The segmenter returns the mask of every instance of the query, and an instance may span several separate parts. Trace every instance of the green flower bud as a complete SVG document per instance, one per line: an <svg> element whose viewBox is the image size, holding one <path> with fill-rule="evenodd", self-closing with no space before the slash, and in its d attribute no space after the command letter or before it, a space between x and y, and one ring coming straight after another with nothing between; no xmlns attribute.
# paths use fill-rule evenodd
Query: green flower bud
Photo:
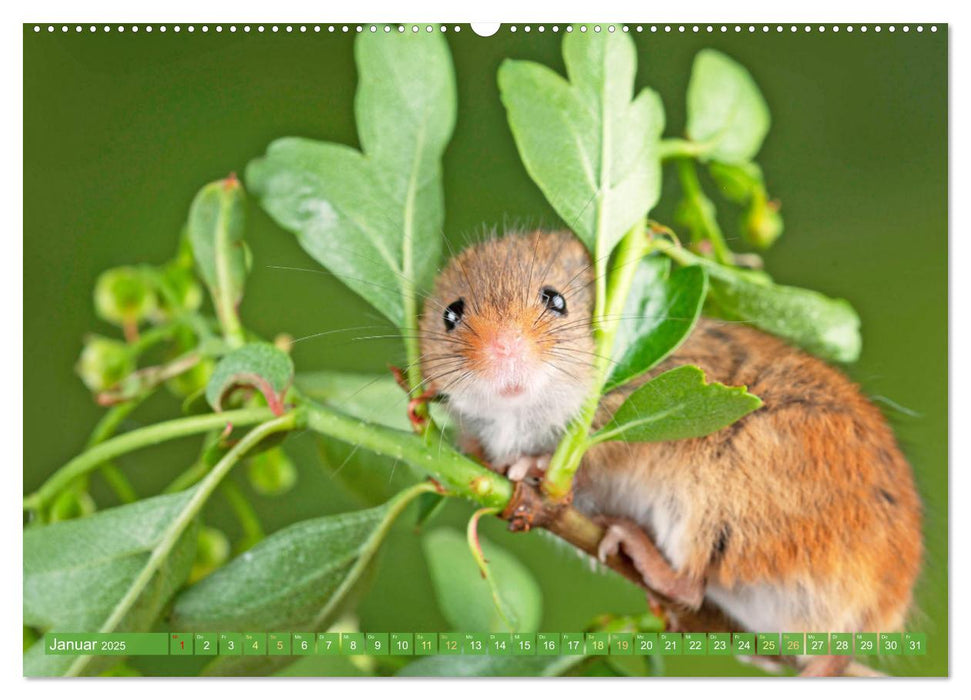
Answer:
<svg viewBox="0 0 971 700"><path fill-rule="evenodd" d="M200 529L197 539L197 547L194 561L188 579L188 583L194 583L205 577L224 564L228 560L230 552L230 544L225 534L217 529L204 526Z"/></svg>
<svg viewBox="0 0 971 700"><path fill-rule="evenodd" d="M93 392L101 392L118 384L135 370L135 363L124 342L93 335L87 341L74 369L87 387Z"/></svg>
<svg viewBox="0 0 971 700"><path fill-rule="evenodd" d="M752 162L732 165L713 161L709 166L709 172L722 194L728 199L740 204L748 202L753 195L760 190L764 190L763 177L759 166Z"/></svg>
<svg viewBox="0 0 971 700"><path fill-rule="evenodd" d="M190 369L177 376L166 381L165 386L175 395L181 398L187 398L203 391L207 385L215 365L214 361L205 357Z"/></svg>
<svg viewBox="0 0 971 700"><path fill-rule="evenodd" d="M778 204L767 200L764 192L758 192L752 199L742 214L739 225L743 238L753 247L764 250L770 247L783 232L784 227L782 218L778 210Z"/></svg>
<svg viewBox="0 0 971 700"><path fill-rule="evenodd" d="M203 298L203 291L201 286L190 269L174 264L170 264L161 270L159 282L164 288L159 295L158 308L154 316L161 320L166 320L186 311L195 311L201 306Z"/></svg>
<svg viewBox="0 0 971 700"><path fill-rule="evenodd" d="M290 490L297 481L297 472L292 462L283 450L279 448L273 448L256 455L249 460L247 467L248 478L254 490L262 495L271 496L280 495Z"/></svg>
<svg viewBox="0 0 971 700"><path fill-rule="evenodd" d="M95 285L94 298L96 313L104 320L121 326L139 322L153 313L157 306L156 295L146 275L136 268L127 267L109 269L100 275Z"/></svg>

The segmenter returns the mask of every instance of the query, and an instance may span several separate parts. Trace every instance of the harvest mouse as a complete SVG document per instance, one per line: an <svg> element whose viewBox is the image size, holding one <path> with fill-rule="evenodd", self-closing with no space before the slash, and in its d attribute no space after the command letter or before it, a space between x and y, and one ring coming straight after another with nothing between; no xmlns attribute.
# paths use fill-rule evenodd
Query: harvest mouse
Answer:
<svg viewBox="0 0 971 700"><path fill-rule="evenodd" d="M587 452L575 480L574 504L582 511L610 522L600 552L628 552L649 586L691 608L709 599L745 630L760 632L890 632L903 626L922 559L921 507L909 466L883 416L840 371L774 337L746 325L701 318L681 347L645 376L606 395L601 403L595 425L603 425L631 391L654 375L684 364L698 365L709 380L746 388L764 401L762 407L728 427L705 437L661 443L601 443ZM457 254L439 276L420 322L422 368L430 389L442 396L459 425L467 447L512 478L522 479L531 469L544 468L568 422L576 415L593 385L593 273L588 251L571 233L536 232L489 239ZM825 675L842 673L850 656L803 657L803 674Z"/></svg>

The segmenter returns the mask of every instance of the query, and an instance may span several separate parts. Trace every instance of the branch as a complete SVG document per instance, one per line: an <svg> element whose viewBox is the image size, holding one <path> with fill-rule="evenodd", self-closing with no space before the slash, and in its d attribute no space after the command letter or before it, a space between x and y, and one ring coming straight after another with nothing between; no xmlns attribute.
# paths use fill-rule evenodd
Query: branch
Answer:
<svg viewBox="0 0 971 700"><path fill-rule="evenodd" d="M598 547L605 533L604 529L574 507L543 495L539 490L523 482L518 482L512 499L500 517L509 521L510 531L527 531L535 527L540 527L552 533L596 559L598 555ZM698 611L688 610L648 586L629 558L616 553L608 557L604 564L646 591L666 611L668 618L676 620L678 631L734 632L743 629L718 608L706 601Z"/></svg>
<svg viewBox="0 0 971 700"><path fill-rule="evenodd" d="M449 495L464 497L485 507L502 509L501 517L509 521L512 531L527 531L534 527L542 527L581 550L595 557L604 532L602 528L573 507L540 493L537 489L522 482L515 485L507 479L461 454L445 443L434 449L417 435L380 425L370 424L319 404L308 402L306 409L307 428L322 434L410 464L431 475ZM741 629L717 609L706 603L698 612L686 611L647 586L628 558L617 555L607 558L606 565L649 592L677 621L679 629L687 631L736 631Z"/></svg>
<svg viewBox="0 0 971 700"><path fill-rule="evenodd" d="M52 498L75 479L95 469L103 463L125 453L173 439L201 433L231 425L244 426L265 422L275 417L269 408L253 408L214 414L208 414L172 420L129 432L100 443L80 454L58 470L38 489L24 499L23 506L24 510L37 510L48 504Z"/></svg>

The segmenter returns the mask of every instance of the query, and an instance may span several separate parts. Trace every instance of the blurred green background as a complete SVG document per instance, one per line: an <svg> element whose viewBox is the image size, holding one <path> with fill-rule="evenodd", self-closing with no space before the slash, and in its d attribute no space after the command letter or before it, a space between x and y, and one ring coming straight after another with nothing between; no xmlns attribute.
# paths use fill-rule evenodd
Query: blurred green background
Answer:
<svg viewBox="0 0 971 700"><path fill-rule="evenodd" d="M147 33L37 33L24 27L24 490L29 491L79 450L101 412L72 371L84 334L111 331L94 317L90 292L100 270L120 264L163 261L172 255L190 200L201 185L244 167L278 136L299 135L355 145L353 33L243 32ZM772 195L782 200L787 232L765 259L776 280L850 299L863 318L864 354L847 372L884 406L914 467L926 508L926 560L911 630L928 632L928 656L893 660L884 666L897 675L939 675L948 671L947 254L947 30L902 33L774 31L767 33L635 33L640 55L638 86L651 85L664 97L669 135L680 135L691 57L704 46L723 50L749 68L769 102L774 123L760 157ZM557 34L507 30L483 39L464 27L448 34L458 79L459 111L456 132L445 157L446 235L457 246L486 227L560 224L519 162L496 90L496 67L506 57L534 59L563 70ZM284 331L296 337L382 323L375 313L307 256L251 202L248 237L255 259L241 313L247 326L267 337ZM634 613L645 609L642 594L612 574L599 574L566 548L540 535L510 535L490 521L485 534L524 560L541 583L545 595L544 629L575 632L601 612ZM362 630L446 630L414 532L405 524L387 541L376 580L357 611ZM253 497L268 532L299 519L361 507L322 467L309 433L287 441L301 473L298 489L278 499ZM293 355L299 371L326 368L379 372L402 355L394 340L352 340L385 332L380 329L316 337L296 344ZM144 495L155 493L194 458L198 446L190 440L130 456L120 463ZM756 674L730 659L694 658L668 661L668 674ZM144 658L132 662L147 674L193 673L193 659ZM311 658L292 666L288 673L357 673L348 660ZM160 396L134 415L142 423L173 415L177 402ZM668 171L662 203L651 217L670 223L679 187ZM215 499L206 520L233 534L239 531L224 501ZM452 502L440 522L462 526L470 509ZM722 225L735 246L735 209L722 207ZM102 507L114 501L98 482L93 493Z"/></svg>

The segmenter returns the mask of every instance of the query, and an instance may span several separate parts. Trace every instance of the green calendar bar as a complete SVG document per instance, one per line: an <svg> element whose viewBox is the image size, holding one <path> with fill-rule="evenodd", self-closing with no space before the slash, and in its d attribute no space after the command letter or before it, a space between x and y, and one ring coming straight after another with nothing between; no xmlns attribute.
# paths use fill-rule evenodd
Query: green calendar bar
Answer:
<svg viewBox="0 0 971 700"><path fill-rule="evenodd" d="M914 633L906 632L904 635L903 655L922 655L926 654L926 649L927 645L926 634L922 633Z"/></svg>
<svg viewBox="0 0 971 700"><path fill-rule="evenodd" d="M609 651L609 639L610 635L607 633L588 633L585 635L586 647L586 653L589 655L607 655Z"/></svg>
<svg viewBox="0 0 971 700"><path fill-rule="evenodd" d="M610 633L610 655L617 655L624 656L633 655L634 649L634 637L633 633Z"/></svg>
<svg viewBox="0 0 971 700"><path fill-rule="evenodd" d="M557 656L561 655L561 635L558 633L537 633L537 654L544 656Z"/></svg>
<svg viewBox="0 0 971 700"><path fill-rule="evenodd" d="M707 654L707 633L683 633L683 654L687 656L703 656Z"/></svg>
<svg viewBox="0 0 971 700"><path fill-rule="evenodd" d="M169 655L169 635L162 633L70 633L52 632L44 635L44 644L45 654L54 655L130 656L128 655Z"/></svg>
<svg viewBox="0 0 971 700"><path fill-rule="evenodd" d="M389 641L391 655L400 656L410 656L415 654L414 645L414 635L411 633L391 633Z"/></svg>
<svg viewBox="0 0 971 700"><path fill-rule="evenodd" d="M181 655L193 655L193 644L194 638L191 633L171 633L169 636L170 645L169 650L170 655L180 656Z"/></svg>
<svg viewBox="0 0 971 700"><path fill-rule="evenodd" d="M810 655L829 655L829 635L826 633L807 633L806 638L806 653Z"/></svg>
<svg viewBox="0 0 971 700"><path fill-rule="evenodd" d="M903 653L903 635L900 633L881 633L879 636L879 651L880 655L899 655Z"/></svg>
<svg viewBox="0 0 971 700"><path fill-rule="evenodd" d="M873 633L856 633L854 641L855 654L865 656L873 656L877 654L878 648L877 634Z"/></svg>
<svg viewBox="0 0 971 700"><path fill-rule="evenodd" d="M364 633L340 633L340 650L342 655L361 655L365 654L365 637Z"/></svg>
<svg viewBox="0 0 971 700"><path fill-rule="evenodd" d="M488 655L488 634L482 633L465 633L463 636L463 654L468 655Z"/></svg>
<svg viewBox="0 0 971 700"><path fill-rule="evenodd" d="M585 637L583 633L561 633L561 653L564 655L582 655L586 654Z"/></svg>
<svg viewBox="0 0 971 700"><path fill-rule="evenodd" d="M477 633L455 632L348 632L344 633L280 632L196 632L175 631L167 633L47 633L44 637L45 653L53 655L91 655L138 656L145 655L204 656L260 655L279 656L332 655L405 656L458 655L483 656L581 656L681 656L778 655L911 656L927 654L927 634L913 632L805 633L601 632Z"/></svg>
<svg viewBox="0 0 971 700"><path fill-rule="evenodd" d="M269 633L267 640L267 653L272 656L287 656L291 655L291 635L288 633Z"/></svg>
<svg viewBox="0 0 971 700"><path fill-rule="evenodd" d="M313 655L316 651L316 635L313 633L293 633L291 643L293 655Z"/></svg>
<svg viewBox="0 0 971 700"><path fill-rule="evenodd" d="M658 633L635 633L634 638L634 651L635 655L654 655L658 654Z"/></svg>
<svg viewBox="0 0 971 700"><path fill-rule="evenodd" d="M267 654L267 633L254 632L252 633L243 633L242 637L243 649L243 655L261 656Z"/></svg>
<svg viewBox="0 0 971 700"><path fill-rule="evenodd" d="M781 653L784 655L805 655L805 635L802 633L782 633L782 649Z"/></svg>
<svg viewBox="0 0 971 700"><path fill-rule="evenodd" d="M341 641L339 633L321 633L317 635L317 644L316 653L320 655L341 655Z"/></svg>
<svg viewBox="0 0 971 700"><path fill-rule="evenodd" d="M683 651L683 639L681 633L663 632L658 634L659 654L663 656L672 656L681 655Z"/></svg>
<svg viewBox="0 0 971 700"><path fill-rule="evenodd" d="M730 633L708 633L708 655L717 656L726 656L732 654L732 642Z"/></svg>
<svg viewBox="0 0 971 700"><path fill-rule="evenodd" d="M216 633L194 633L193 638L193 646L196 655L207 656L213 656L218 654L218 637Z"/></svg>
<svg viewBox="0 0 971 700"><path fill-rule="evenodd" d="M415 646L415 654L420 656L423 655L434 655L438 653L439 643L439 635L436 633L419 632L414 634Z"/></svg>

